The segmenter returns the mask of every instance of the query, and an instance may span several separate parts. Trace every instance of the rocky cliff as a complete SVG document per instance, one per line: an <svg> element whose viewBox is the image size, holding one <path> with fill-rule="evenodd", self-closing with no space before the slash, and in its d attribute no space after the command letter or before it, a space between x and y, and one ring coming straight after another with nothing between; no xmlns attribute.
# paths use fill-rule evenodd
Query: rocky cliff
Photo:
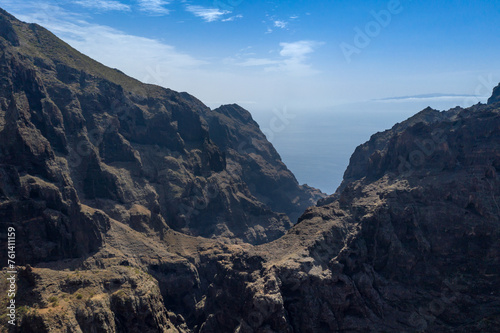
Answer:
<svg viewBox="0 0 500 333"><path fill-rule="evenodd" d="M354 152L338 192L307 209L292 228L289 218L319 197L312 188L300 187L246 111L233 104L211 111L190 95L142 84L79 54L39 26L24 24L1 12L0 101L0 220L16 227L18 254L17 331L22 332L443 332L495 332L500 324L500 177L500 107L493 95L488 104L441 112L428 108L388 130L374 135ZM4 296L9 286L5 278L0 279L0 293ZM2 296L1 310L6 308L6 298ZM6 238L5 227L1 232L3 242ZM2 325L8 319L2 311Z"/></svg>
<svg viewBox="0 0 500 333"><path fill-rule="evenodd" d="M488 100L488 104L492 104L500 102L500 84L493 89L493 93L491 97Z"/></svg>
<svg viewBox="0 0 500 333"><path fill-rule="evenodd" d="M500 321L500 297L497 287L500 283L500 244L498 240L500 229L500 110L497 103L441 112L428 108L390 130L373 135L369 141L356 149L346 170L343 184L336 193L305 212L300 221L288 234L275 242L264 246L268 252L278 253L277 249L295 248L297 243L305 243L301 251L293 255L280 255L275 275L283 285L277 289L283 298L283 308L295 333L308 330L319 332L347 331L351 332L495 332Z"/></svg>
<svg viewBox="0 0 500 333"><path fill-rule="evenodd" d="M108 226L90 217L91 222L82 222L87 218L79 207L85 205L101 210L106 215L142 232L162 233L167 227L191 235L207 237L224 237L256 244L276 239L291 227L303 210L323 195L319 191L299 185L247 111L237 106L225 106L212 111L191 95L140 83L116 70L107 68L72 49L39 25L21 23L3 11L0 16L2 37L0 58L1 96L0 148L3 179L16 185L4 187L3 220L16 221L35 220L22 231L34 242L24 255L28 263L32 257L61 258L70 255L78 256L98 248L102 243L101 236ZM46 241L49 234L60 243L47 248ZM260 146L251 155L241 148L254 149L254 141ZM20 209L23 204L23 216L11 216ZM87 239L78 238L87 234L93 235ZM246 144L242 140L254 140Z"/></svg>

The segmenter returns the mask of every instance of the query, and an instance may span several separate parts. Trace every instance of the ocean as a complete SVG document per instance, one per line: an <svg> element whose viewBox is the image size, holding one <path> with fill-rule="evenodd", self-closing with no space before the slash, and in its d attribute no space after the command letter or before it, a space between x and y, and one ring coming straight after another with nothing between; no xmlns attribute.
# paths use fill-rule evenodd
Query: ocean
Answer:
<svg viewBox="0 0 500 333"><path fill-rule="evenodd" d="M409 98L371 101L337 106L324 110L300 110L289 107L279 107L272 110L253 110L249 108L264 133L274 146L287 166L295 175L300 184L306 184L320 189L327 194L333 194L343 179L343 174L348 165L350 157L357 146L369 140L370 136L376 133L390 128L397 123L405 120L428 106L438 110L447 110L456 106L470 106L470 96L434 96L430 98ZM481 96L478 101L485 102L486 98Z"/></svg>

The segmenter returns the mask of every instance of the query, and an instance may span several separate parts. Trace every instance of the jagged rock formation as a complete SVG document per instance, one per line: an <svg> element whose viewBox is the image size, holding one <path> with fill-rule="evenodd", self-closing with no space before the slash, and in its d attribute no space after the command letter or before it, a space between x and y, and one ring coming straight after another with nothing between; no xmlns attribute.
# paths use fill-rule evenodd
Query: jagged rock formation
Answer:
<svg viewBox="0 0 500 333"><path fill-rule="evenodd" d="M488 100L488 104L493 104L499 102L500 102L500 84L493 89L493 93L491 97Z"/></svg>
<svg viewBox="0 0 500 333"><path fill-rule="evenodd" d="M317 332L341 331L364 332L450 332L495 331L500 320L500 295L497 287L500 283L500 222L500 110L497 105L477 105L467 109L456 108L442 113L428 108L390 130L373 135L369 141L357 148L345 173L344 182L336 194L307 210L299 223L280 239L264 247L271 252L276 248L295 247L298 242L307 242L303 249L285 262L281 255L276 276L282 283L280 293L294 331L311 330Z"/></svg>
<svg viewBox="0 0 500 333"><path fill-rule="evenodd" d="M224 235L255 242L276 238L285 229L287 218L277 213L292 205L291 217L314 196L312 189L300 188L246 111L232 104L211 112L192 96L141 84L116 71L97 64L68 47L37 25L24 25L2 11L0 20L1 46L0 134L1 138L0 220L15 222L21 264L18 282L18 332L461 332L496 332L500 324L500 177L500 108L493 94L489 104L441 112L428 108L388 130L374 135L355 150L338 192L306 210L297 223L276 241L256 246L223 238L214 240L186 235ZM0 293L5 294L7 281L0 278ZM189 207L189 198L208 200ZM186 220L190 207L198 211Z"/></svg>
<svg viewBox="0 0 500 333"><path fill-rule="evenodd" d="M204 113L204 117L209 125L210 138L226 153L227 169L230 173L243 180L246 184L250 184L250 189L253 195L260 201L271 207L275 211L285 211L292 221L296 221L301 214L311 205L311 193L313 198L318 199L322 197L321 192L304 184L299 192L297 189L297 182L292 174L282 162L279 155L260 130L258 125L252 118L249 112L235 104L222 106L211 112ZM291 211L290 202L294 203Z"/></svg>
<svg viewBox="0 0 500 333"><path fill-rule="evenodd" d="M284 234L305 208L314 204L323 194L306 187L301 187L246 111L236 106L225 106L212 111L191 95L140 83L115 70L107 68L72 49L40 26L23 24L4 12L0 14L1 26L1 105L0 144L4 179L17 184L5 188L3 207L3 220L22 221L41 218L25 228L27 238L35 242L25 254L27 263L34 256L55 259L94 251L102 244L101 235L108 228L93 218L89 220L79 207L80 203L102 210L108 216L145 232L160 232L169 227L187 234L209 237L223 236L256 244L273 240ZM249 157L246 151L238 151L243 132L259 140L261 148ZM66 244L41 245L50 237ZM22 201L24 216L11 216L18 208ZM77 238L88 234L93 235L87 239Z"/></svg>

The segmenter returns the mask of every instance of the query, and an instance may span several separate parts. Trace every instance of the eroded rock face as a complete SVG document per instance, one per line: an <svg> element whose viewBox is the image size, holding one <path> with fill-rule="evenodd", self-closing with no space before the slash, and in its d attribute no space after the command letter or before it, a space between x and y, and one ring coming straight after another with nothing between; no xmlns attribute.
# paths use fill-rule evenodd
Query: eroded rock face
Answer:
<svg viewBox="0 0 500 333"><path fill-rule="evenodd" d="M207 121L211 138L221 149L225 154L229 172L248 184L252 184L249 188L252 194L262 202L268 205L275 211L286 211L293 224L307 207L314 205L317 200L323 197L321 192L306 185L298 186L295 177L286 167L275 149L260 130L258 125L252 118L249 112L237 105L233 104L219 107L211 112L205 113L204 117ZM290 209L290 202L297 203Z"/></svg>
<svg viewBox="0 0 500 333"><path fill-rule="evenodd" d="M297 332L310 330L316 332L345 331L392 331L461 332L494 330L500 319L500 297L496 286L500 285L500 245L497 240L500 232L500 180L498 176L500 156L500 109L487 105L479 105L466 109L456 109L445 112L427 110L385 132L374 135L371 140L356 149L342 186L336 194L306 211L298 224L279 240L263 246L266 252L277 252L288 245L290 251L298 243L306 243L301 251L285 260L281 255L274 274L282 283L279 289L291 329Z"/></svg>
<svg viewBox="0 0 500 333"><path fill-rule="evenodd" d="M333 332L337 331L360 332L447 332L494 331L500 320L500 298L497 287L500 283L500 246L497 240L500 232L499 217L500 180L498 176L500 141L500 109L487 105L480 105L465 109L455 109L445 112L427 110L385 132L374 135L370 141L358 148L346 173L348 177L337 193L306 211L297 224L284 236L274 242L249 249L248 253L263 259L262 264L246 265L253 278L242 283L246 288L238 294L246 305L244 309L234 308L242 320L231 328L216 325L233 316L234 311L216 321L217 316L210 318L210 326L229 332L235 329L248 332L274 331L279 332ZM231 302L233 297L216 294L226 300L219 303ZM360 171L367 166L368 172Z"/></svg>
<svg viewBox="0 0 500 333"><path fill-rule="evenodd" d="M18 242L18 329L23 332L452 332L495 332L500 324L500 234L500 110L495 102L441 112L428 108L390 130L377 134L355 150L338 192L306 210L292 228L289 218L319 195L312 189L300 188L246 111L233 104L212 111L190 95L142 84L81 55L38 26L22 24L2 11L0 17L0 220L15 223ZM0 294L8 289L6 279L0 279ZM214 239L185 235L228 236ZM277 240L256 246L241 241L260 243L273 239Z"/></svg>
<svg viewBox="0 0 500 333"><path fill-rule="evenodd" d="M488 104L492 104L500 102L500 84L494 88L492 96L488 99Z"/></svg>
<svg viewBox="0 0 500 333"><path fill-rule="evenodd" d="M234 108L223 120L221 111L212 111L191 95L140 83L115 70L107 68L72 49L40 26L21 23L4 11L0 15L1 26L0 85L0 135L1 163L5 179L11 186L2 187L4 194L1 212L6 220L25 225L27 220L34 219L37 227L26 228L27 233L35 230L40 243L51 240L52 228L57 234L54 239L65 239L67 245L55 244L37 254L26 254L26 263L72 255L77 256L97 250L102 243L102 234L107 227L94 222L84 223L85 215L80 212L81 204L101 210L107 216L125 223L142 232L161 232L169 227L190 235L209 237L226 237L255 244L271 241L279 237L296 222L299 212L323 196L320 192L300 186L246 110ZM249 160L246 152L226 151L236 143L227 138L215 141L211 138L231 130L241 137L240 127L247 120L236 118L243 112L249 118L244 131L258 136L266 150L272 151L272 158L262 157L263 150ZM261 187L264 183L274 189L264 197ZM81 244L78 234L93 234ZM211 128L209 120L218 118L217 128ZM17 216L22 201L24 216ZM78 244L79 249L69 249L71 243ZM260 167L253 169L251 162L257 163ZM30 252L37 252L33 244Z"/></svg>

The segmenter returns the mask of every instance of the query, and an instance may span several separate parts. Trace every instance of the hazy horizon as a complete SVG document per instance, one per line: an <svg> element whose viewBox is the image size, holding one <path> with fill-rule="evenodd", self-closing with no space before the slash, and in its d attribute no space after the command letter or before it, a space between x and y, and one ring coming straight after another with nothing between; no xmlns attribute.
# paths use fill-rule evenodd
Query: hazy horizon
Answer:
<svg viewBox="0 0 500 333"><path fill-rule="evenodd" d="M369 140L371 135L391 128L397 123L405 120L429 106L440 111L445 111L457 106L466 107L473 105L470 96L457 96L446 98L439 96L424 98L392 99L388 101L372 101L348 104L326 109L313 110L309 109L307 113L289 107L275 108L270 112L263 110L253 110L252 115L268 139L274 146L289 169L293 172L300 184L306 184L320 189L327 194L332 194L340 184L351 155L357 146ZM477 98L477 102L485 103L489 96Z"/></svg>
<svg viewBox="0 0 500 333"><path fill-rule="evenodd" d="M142 81L190 93L212 108L225 104L236 103L249 110L299 181L333 194L340 181L354 148L369 139L370 135L389 128L428 106L442 110L457 106L465 107L485 101L500 79L497 62L500 34L496 34L500 3L489 1L456 4L425 1L397 0L364 2L358 1L327 3L292 1L285 4L275 1L215 0L211 1L115 0L30 0L24 1L0 0L0 6L24 21L40 24L86 55ZM276 117L281 121L278 125L269 123Z"/></svg>
<svg viewBox="0 0 500 333"><path fill-rule="evenodd" d="M362 1L316 2L291 1L285 4L275 1L211 0L207 1L121 0L28 0L24 1L0 0L0 6L24 21L39 23L78 50L108 66L116 68L137 79L194 95L211 108L222 104L237 103L248 109L271 110L276 107L323 109L351 103L404 96L427 95L449 95L486 96L500 79L500 72L497 65L500 34L496 34L500 3L492 1L449 3L404 0L372 1L368 3Z"/></svg>

